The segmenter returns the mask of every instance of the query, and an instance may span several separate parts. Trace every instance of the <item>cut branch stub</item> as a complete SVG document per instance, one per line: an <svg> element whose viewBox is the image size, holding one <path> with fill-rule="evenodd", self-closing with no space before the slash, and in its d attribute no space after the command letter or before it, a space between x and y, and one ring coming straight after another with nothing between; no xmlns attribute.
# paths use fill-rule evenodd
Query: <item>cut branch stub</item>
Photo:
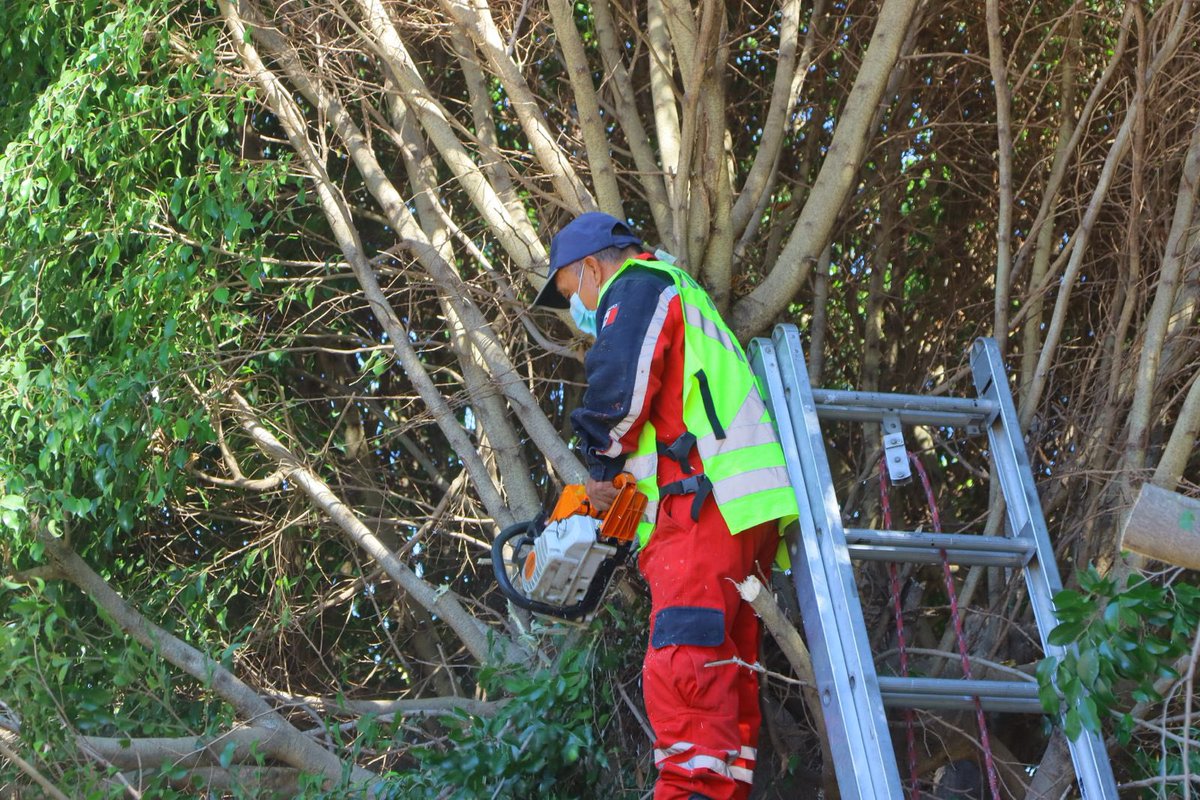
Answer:
<svg viewBox="0 0 1200 800"><path fill-rule="evenodd" d="M1142 486L1126 523L1121 532L1120 547L1160 561L1192 569L1200 569L1200 500L1184 496L1147 483Z"/></svg>

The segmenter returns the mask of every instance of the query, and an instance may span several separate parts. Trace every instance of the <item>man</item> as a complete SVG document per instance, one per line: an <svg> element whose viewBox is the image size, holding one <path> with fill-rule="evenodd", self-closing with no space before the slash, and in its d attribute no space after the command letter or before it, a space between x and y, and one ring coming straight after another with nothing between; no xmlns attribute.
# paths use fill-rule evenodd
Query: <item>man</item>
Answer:
<svg viewBox="0 0 1200 800"><path fill-rule="evenodd" d="M757 663L760 624L752 609L740 599L734 584L751 574L768 574L779 543L779 520L798 514L780 446L745 354L704 290L685 272L652 257L626 225L607 214L590 211L564 227L551 241L550 279L533 304L570 311L579 329L596 337L585 361L588 384L581 406L571 416L590 475L586 491L599 508L607 508L616 495L613 478L629 471L649 500L639 531L638 567L651 588L650 639L643 670L643 691L647 713L655 732L656 800L744 800L750 792L761 718L756 674L735 662Z"/></svg>

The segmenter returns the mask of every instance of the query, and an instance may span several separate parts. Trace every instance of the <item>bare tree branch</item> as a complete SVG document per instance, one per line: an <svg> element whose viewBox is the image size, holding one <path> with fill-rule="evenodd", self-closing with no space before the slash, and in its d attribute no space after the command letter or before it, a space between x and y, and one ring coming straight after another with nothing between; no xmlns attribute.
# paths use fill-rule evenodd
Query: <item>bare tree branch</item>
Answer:
<svg viewBox="0 0 1200 800"><path fill-rule="evenodd" d="M418 577L361 522L350 508L311 470L262 425L250 404L235 391L232 395L234 406L242 424L257 446L267 455L278 462L290 481L294 481L355 543L371 556L402 589L422 606L448 624L478 662L486 663L490 657L488 634L481 622L464 608L459 597L446 587L435 587ZM528 657L517 644L502 637L496 637L502 660L520 663Z"/></svg>
<svg viewBox="0 0 1200 800"><path fill-rule="evenodd" d="M0 733L0 756L13 764L43 790L47 795L55 800L69 800L67 796L60 790L40 771L32 764L24 759L17 753L9 747L5 736Z"/></svg>
<svg viewBox="0 0 1200 800"><path fill-rule="evenodd" d="M592 82L591 70L574 18L574 4L566 0L548 0L558 43L563 56L574 95L578 123L582 131L600 210L621 219L625 217L609 148L605 126Z"/></svg>
<svg viewBox="0 0 1200 800"><path fill-rule="evenodd" d="M782 19L779 36L779 52L773 87L763 127L763 135L750 170L740 190L738 198L731 212L731 227L735 236L741 236L750 222L751 214L759 205L760 199L769 187L789 126L788 122L798 98L798 92L791 90L797 75L801 6L800 0L784 0L780 12ZM813 21L809 27L810 35L815 27L818 3L814 4ZM801 59L801 69L807 69L807 59ZM809 36L806 42L806 52L812 40Z"/></svg>
<svg viewBox="0 0 1200 800"><path fill-rule="evenodd" d="M337 783L347 773L355 783L369 784L376 778L372 773L360 767L344 762L334 754L312 742L269 705L261 696L218 662L148 620L122 598L61 539L43 530L38 534L46 552L68 580L82 591L86 597L112 618L123 631L144 646L207 686L234 708L242 718L265 734L259 741L260 752L299 769L323 774L330 783Z"/></svg>
<svg viewBox="0 0 1200 800"><path fill-rule="evenodd" d="M1002 353L1007 349L1008 323L1012 258L1011 247L1013 208L1013 171L1011 99L1000 21L999 0L986 0L989 60L996 103L996 125L998 156L998 193L997 244L993 333Z"/></svg>
<svg viewBox="0 0 1200 800"><path fill-rule="evenodd" d="M228 0L222 0L221 6L235 46L254 79L263 87L267 102L276 114L298 156L308 169L318 192L319 200L340 247L357 276L375 315L383 324L400 363L454 449L462 459L488 512L504 524L513 521L500 494L470 440L430 378L410 342L407 332L376 282L344 198L329 178L322 160L318 158L306 133L306 125L292 98L273 73L267 69L249 41L237 6Z"/></svg>
<svg viewBox="0 0 1200 800"><path fill-rule="evenodd" d="M487 4L481 0L441 0L442 7L464 28L484 54L495 73L500 79L537 158L553 182L560 199L573 214L596 209L595 200L579 178L547 124L537 101L506 49Z"/></svg>
<svg viewBox="0 0 1200 800"><path fill-rule="evenodd" d="M380 0L360 0L374 43L401 92L390 99L396 102L400 101L412 108L440 156L451 169L473 206L488 223L490 229L520 269L531 270L546 259L546 253L523 212L515 214L473 160L454 131L449 114L432 95ZM278 39L270 43L271 48L278 51L286 49L286 43Z"/></svg>
<svg viewBox="0 0 1200 800"><path fill-rule="evenodd" d="M919 0L884 0L880 8L873 37L845 105L840 114L833 138L811 192L782 252L761 284L733 306L732 324L739 337L744 340L762 330L791 300L799 288L802 277L824 249L834 225L837 212L853 185L867 147L868 129L900 51Z"/></svg>

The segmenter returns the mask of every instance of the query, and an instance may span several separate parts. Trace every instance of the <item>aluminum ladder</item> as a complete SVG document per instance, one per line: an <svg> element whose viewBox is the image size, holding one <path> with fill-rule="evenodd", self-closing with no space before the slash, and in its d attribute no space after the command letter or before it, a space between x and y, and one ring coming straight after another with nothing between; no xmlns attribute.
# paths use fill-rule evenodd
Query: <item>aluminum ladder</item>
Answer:
<svg viewBox="0 0 1200 800"><path fill-rule="evenodd" d="M1019 568L1024 575L1045 654L1061 657L1067 650L1046 640L1057 623L1052 597L1062 586L998 347L992 339L980 338L973 344L970 359L977 398L962 398L812 389L797 327L778 324L771 339L755 338L747 351L778 429L800 511L798 534L789 541L793 580L803 618L839 788L844 799L903 798L904 793L884 709L888 707L923 709L972 709L977 695L985 711L1044 713L1033 682L879 676L874 667L851 559L938 564L944 547L952 564ZM994 536L844 529L819 421L881 422L886 460L893 480L904 479L908 463L901 431L903 425L945 426L987 433L993 465L1006 506L1006 536ZM1069 746L1083 800L1117 800L1117 789L1102 737L1084 730Z"/></svg>

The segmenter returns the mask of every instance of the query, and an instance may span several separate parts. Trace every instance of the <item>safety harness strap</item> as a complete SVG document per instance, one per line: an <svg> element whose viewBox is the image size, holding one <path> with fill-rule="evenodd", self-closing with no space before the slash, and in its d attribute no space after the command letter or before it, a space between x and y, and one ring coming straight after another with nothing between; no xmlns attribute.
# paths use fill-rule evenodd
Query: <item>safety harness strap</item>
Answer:
<svg viewBox="0 0 1200 800"><path fill-rule="evenodd" d="M704 502L712 492L713 484L705 474L701 473L665 485L660 489L661 495L684 495L691 494L695 495L691 508L691 514L693 521L698 521Z"/></svg>
<svg viewBox="0 0 1200 800"><path fill-rule="evenodd" d="M697 443L697 437L690 432L685 432L669 445L664 445L661 441L657 445L658 453L672 459L678 463L685 475L690 475L694 472L694 468L688 460L688 456Z"/></svg>

